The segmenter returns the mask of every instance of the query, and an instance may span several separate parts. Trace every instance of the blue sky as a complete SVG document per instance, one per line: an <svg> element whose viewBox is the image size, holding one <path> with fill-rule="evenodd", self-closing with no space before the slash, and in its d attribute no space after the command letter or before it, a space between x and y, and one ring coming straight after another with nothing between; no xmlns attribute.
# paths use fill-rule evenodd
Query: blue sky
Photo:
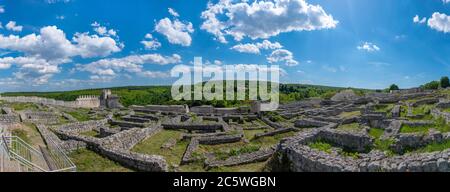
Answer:
<svg viewBox="0 0 450 192"><path fill-rule="evenodd" d="M132 85L153 85L170 84L177 79L169 77L169 71L177 64L192 65L193 57L200 56L209 65L248 64L278 64L286 72L281 78L282 82L381 89L395 83L404 88L417 86L450 74L450 15L450 3L445 0L265 0L258 1L222 0L169 0L165 1L147 0L121 1L83 0L0 0L0 91L46 91Z"/></svg>

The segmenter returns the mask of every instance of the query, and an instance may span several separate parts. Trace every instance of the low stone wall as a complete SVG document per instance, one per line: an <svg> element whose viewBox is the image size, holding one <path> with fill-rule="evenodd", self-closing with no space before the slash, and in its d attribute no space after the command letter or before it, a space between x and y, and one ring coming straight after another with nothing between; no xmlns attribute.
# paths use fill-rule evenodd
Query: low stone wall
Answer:
<svg viewBox="0 0 450 192"><path fill-rule="evenodd" d="M5 124L11 124L20 123L20 119L18 115L17 115L4 114L0 115L0 123Z"/></svg>
<svg viewBox="0 0 450 192"><path fill-rule="evenodd" d="M315 132L299 133L296 137L284 140L278 145L275 160L276 167L286 167L288 171L303 172L432 172L437 171L442 172L446 172L450 171L450 149L440 152L417 154L410 154L399 156L390 157L379 151L374 150L366 154L360 154L359 158L348 157L340 154L334 150L330 153L325 152L310 148L305 144L315 139L320 131Z"/></svg>
<svg viewBox="0 0 450 192"><path fill-rule="evenodd" d="M192 156L194 151L198 148L199 144L199 142L196 138L192 138L194 139L191 139L190 143L186 149L184 153L180 164L183 165L191 163L195 161L196 159Z"/></svg>
<svg viewBox="0 0 450 192"><path fill-rule="evenodd" d="M413 107L416 107L421 105L430 104L435 104L439 102L439 98L424 98L426 99L422 99L417 101L412 104Z"/></svg>
<svg viewBox="0 0 450 192"><path fill-rule="evenodd" d="M225 166L233 166L252 163L265 161L270 158L273 154L275 150L272 148L265 148L258 151L250 153L243 154L238 156L234 156L229 158L225 160L216 160L206 161L206 165L207 169L208 169Z"/></svg>
<svg viewBox="0 0 450 192"><path fill-rule="evenodd" d="M303 119L295 121L294 126L298 128L313 128L325 126L329 124L330 123L319 121L318 121L310 119Z"/></svg>
<svg viewBox="0 0 450 192"><path fill-rule="evenodd" d="M182 129L190 131L198 131L211 132L215 132L218 130L223 130L223 125L219 124L162 124L162 125L164 129L173 130L177 130Z"/></svg>
<svg viewBox="0 0 450 192"><path fill-rule="evenodd" d="M60 121L59 116L60 115L52 112L33 112L27 111L25 112L21 112L20 115L23 122L28 122L40 124L58 124Z"/></svg>
<svg viewBox="0 0 450 192"><path fill-rule="evenodd" d="M436 118L444 118L446 122L446 123L450 123L450 113L443 112L438 109L434 108L436 109L432 109L431 111L431 115L435 117Z"/></svg>
<svg viewBox="0 0 450 192"><path fill-rule="evenodd" d="M57 131L61 138L68 140L74 140L86 143L87 147L105 157L121 164L139 171L160 172L167 171L168 167L166 161L162 156L141 154L129 151L131 148L139 142L151 136L161 129L159 126L154 128L139 129L137 128L124 131L102 139L85 136L79 134L73 131L69 131L59 130Z"/></svg>
<svg viewBox="0 0 450 192"><path fill-rule="evenodd" d="M198 140L199 144L206 145L213 145L229 143L233 143L241 141L244 135L242 134L239 134L235 135L229 135L215 136L203 137L199 137Z"/></svg>
<svg viewBox="0 0 450 192"><path fill-rule="evenodd" d="M104 126L107 122L108 120L106 119L102 119L104 120L96 120L83 122L79 122L62 125L63 126L58 127L58 130L70 132L76 132L78 133L85 132L93 130L95 130L99 131L100 127Z"/></svg>
<svg viewBox="0 0 450 192"><path fill-rule="evenodd" d="M261 133L255 134L254 138L256 139L259 138L263 137L274 136L280 134L287 133L292 131L296 131L295 130L294 128L282 128L284 129L279 129L272 131L267 132L265 133Z"/></svg>
<svg viewBox="0 0 450 192"><path fill-rule="evenodd" d="M317 140L322 140L333 144L345 149L352 151L359 152L366 152L371 148L373 144L373 140L371 137L364 133L353 133L332 129L327 129L319 132L317 136Z"/></svg>
<svg viewBox="0 0 450 192"><path fill-rule="evenodd" d="M393 118L399 118L401 115L401 105L395 105L392 110L391 113Z"/></svg>
<svg viewBox="0 0 450 192"><path fill-rule="evenodd" d="M405 152L409 150L414 150L425 146L432 143L440 143L445 142L445 141L450 139L450 133L447 133L443 134L435 130L430 130L430 132L429 133L425 135L421 133L399 134L395 140L394 144L390 146L391 150L399 154L403 154Z"/></svg>
<svg viewBox="0 0 450 192"><path fill-rule="evenodd" d="M146 106L131 106L132 109L136 111L159 112L167 112L184 114L189 112L189 110L187 106L181 105L148 105Z"/></svg>

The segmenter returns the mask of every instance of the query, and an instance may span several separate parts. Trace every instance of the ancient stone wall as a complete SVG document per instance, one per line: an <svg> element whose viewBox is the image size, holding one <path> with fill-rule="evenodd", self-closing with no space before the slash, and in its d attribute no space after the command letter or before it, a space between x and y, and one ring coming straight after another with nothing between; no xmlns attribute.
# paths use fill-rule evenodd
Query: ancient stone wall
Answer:
<svg viewBox="0 0 450 192"><path fill-rule="evenodd" d="M64 107L71 108L95 108L99 107L99 102L98 100L98 105L97 107L97 102L95 98L89 98L87 97L89 96L83 96L75 101L61 101L53 99L44 98L36 97L26 97L22 96L14 97L6 97L0 96L0 100L2 100L13 103L31 103L45 105L51 105ZM92 95L88 97L93 97Z"/></svg>

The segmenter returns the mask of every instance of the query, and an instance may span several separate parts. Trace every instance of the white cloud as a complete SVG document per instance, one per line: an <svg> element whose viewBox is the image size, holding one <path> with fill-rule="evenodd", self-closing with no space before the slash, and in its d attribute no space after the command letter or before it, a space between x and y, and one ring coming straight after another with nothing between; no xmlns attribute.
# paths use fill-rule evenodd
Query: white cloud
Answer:
<svg viewBox="0 0 450 192"><path fill-rule="evenodd" d="M116 30L112 29L108 29L100 24L96 22L95 22L90 25L93 27L94 27L94 31L98 34L102 36L106 36L117 37L117 33Z"/></svg>
<svg viewBox="0 0 450 192"><path fill-rule="evenodd" d="M81 65L83 64L77 64L77 70L91 73L93 75L90 77L97 79L103 79L106 77L113 78L119 73L125 72L126 73L131 73L139 75L143 77L148 77L152 78L161 77L167 77L168 73L156 71L148 71L144 70L143 65L146 64L152 64L161 65L176 64L181 62L181 56L174 54L171 56L164 56L157 54L146 54L144 55L133 55L121 58L104 59L87 64Z"/></svg>
<svg viewBox="0 0 450 192"><path fill-rule="evenodd" d="M433 29L441 32L448 33L450 32L450 16L447 15L442 13L436 12L434 13L433 13L432 17L428 19L428 26Z"/></svg>
<svg viewBox="0 0 450 192"><path fill-rule="evenodd" d="M6 57L4 58L0 58L0 66L4 66L4 69L10 68L12 64L19 66L19 71L14 73L15 78L19 80L23 80L25 82L30 82L34 84L42 84L47 83L49 78L50 78L55 74L60 72L58 65L65 61L48 61L44 59L33 57Z"/></svg>
<svg viewBox="0 0 450 192"><path fill-rule="evenodd" d="M308 31L335 28L338 23L332 16L326 13L320 5L313 5L309 4L304 0L275 0L255 1L250 4L246 1L233 4L233 0L220 0L217 4L209 3L207 9L203 11L201 16L204 21L201 28L214 35L215 39L223 43L227 43L225 36L229 35L239 42L245 37L249 37L253 39L264 38L268 38L282 33L296 31Z"/></svg>
<svg viewBox="0 0 450 192"><path fill-rule="evenodd" d="M65 16L63 15L58 15L57 14L56 19L60 20L64 20L65 18Z"/></svg>
<svg viewBox="0 0 450 192"><path fill-rule="evenodd" d="M239 52L244 53L258 54L260 53L260 49L268 50L271 49L279 49L283 47L280 43L277 42L273 43L267 40L262 41L262 42L254 44L249 43L247 44L239 44L237 45L232 47L231 49Z"/></svg>
<svg viewBox="0 0 450 192"><path fill-rule="evenodd" d="M5 25L6 29L11 30L9 31L21 32L23 28L23 26L17 25L15 21L10 21Z"/></svg>
<svg viewBox="0 0 450 192"><path fill-rule="evenodd" d="M278 49L274 51L273 51L267 59L269 63L272 63L283 62L288 66L295 66L299 64L298 61L294 60L292 52L289 51L284 49Z"/></svg>
<svg viewBox="0 0 450 192"><path fill-rule="evenodd" d="M426 23L427 19L426 17L421 18L417 15L413 18L413 22L416 23L422 24Z"/></svg>
<svg viewBox="0 0 450 192"><path fill-rule="evenodd" d="M376 45L372 43L368 42L365 42L361 45L357 46L358 51L359 50L363 50L369 52L381 51L380 50L380 48Z"/></svg>
<svg viewBox="0 0 450 192"><path fill-rule="evenodd" d="M145 39L140 42L144 45L145 49L150 50L155 50L159 48L160 46L161 48L161 43L157 40L159 39L153 38L152 34L148 33L145 35Z"/></svg>
<svg viewBox="0 0 450 192"><path fill-rule="evenodd" d="M163 35L167 38L170 43L185 46L190 46L192 41L190 34L194 32L193 26L191 22L184 23L180 21L177 18L176 20L172 22L169 18L164 18L159 21L155 26L155 30Z"/></svg>
<svg viewBox="0 0 450 192"><path fill-rule="evenodd" d="M96 57L109 55L113 53L121 51L121 49L114 40L109 37L100 37L96 35L88 35L88 33L77 33L73 38L73 43L67 39L65 33L55 26L48 26L40 29L40 35L32 34L21 37L13 35L7 36L0 35L0 48L9 50L22 52L27 55L37 56L46 59L65 59L76 56L81 56L84 58Z"/></svg>
<svg viewBox="0 0 450 192"><path fill-rule="evenodd" d="M446 4L450 3L450 0L442 0L444 4Z"/></svg>
<svg viewBox="0 0 450 192"><path fill-rule="evenodd" d="M4 6L0 5L0 13L4 13L5 11Z"/></svg>
<svg viewBox="0 0 450 192"><path fill-rule="evenodd" d="M100 37L96 35L90 35L87 33L77 33L70 42L63 31L54 26L48 26L40 29L40 33L37 35L33 33L22 37L14 35L5 36L0 33L0 49L3 49L22 54L24 56L14 57L8 57L0 58L0 62L1 68L8 68L12 65L17 65L19 69L13 74L17 80L21 80L35 84L45 84L55 74L60 72L59 65L70 62L73 57L79 56L85 58L102 57L107 56L115 52L121 51L121 47L117 45L115 41L109 37Z"/></svg>
<svg viewBox="0 0 450 192"><path fill-rule="evenodd" d="M168 12L173 16L175 17L179 17L179 15L174 9L170 8L168 8Z"/></svg>

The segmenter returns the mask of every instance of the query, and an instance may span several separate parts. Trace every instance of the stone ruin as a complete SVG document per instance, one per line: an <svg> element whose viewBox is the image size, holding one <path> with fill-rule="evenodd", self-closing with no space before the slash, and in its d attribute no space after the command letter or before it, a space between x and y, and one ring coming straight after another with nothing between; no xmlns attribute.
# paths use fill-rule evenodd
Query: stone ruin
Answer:
<svg viewBox="0 0 450 192"><path fill-rule="evenodd" d="M428 146L450 142L450 129L444 129L449 126L450 114L450 101L435 92L416 91L389 93L370 93L363 96L357 96L351 91L345 91L328 100L320 99L313 99L281 105L276 112L262 112L258 109L259 101L249 107L229 108L216 108L209 106L188 107L183 105L157 105L122 107L109 111L103 120L79 122L61 109L57 108L49 112L39 111L24 111L17 113L5 107L0 117L0 123L29 121L36 124L45 141L52 141L69 153L75 150L86 148L123 166L138 171L179 171L185 166L200 165L205 171L256 163L264 163L267 170L278 171L323 172L393 172L450 171L450 149L427 152L420 151ZM153 140L156 135L165 132L179 133L181 137L169 138L160 146L161 150L172 150L180 143L186 143L185 151L180 157L179 162L172 162L163 154L136 152L134 147L148 140ZM69 122L61 124L55 119L63 117ZM109 96L103 97L102 105L111 106L106 101ZM219 151L204 151L215 148L224 148ZM224 146L235 146L228 149ZM110 95L110 91L103 94Z"/></svg>

